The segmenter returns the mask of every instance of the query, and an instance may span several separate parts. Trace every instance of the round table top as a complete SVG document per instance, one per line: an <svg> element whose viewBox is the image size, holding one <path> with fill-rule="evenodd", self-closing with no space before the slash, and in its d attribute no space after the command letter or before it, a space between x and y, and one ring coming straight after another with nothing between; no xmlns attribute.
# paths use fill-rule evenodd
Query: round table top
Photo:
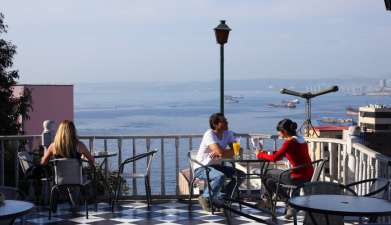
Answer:
<svg viewBox="0 0 391 225"><path fill-rule="evenodd" d="M93 157L96 158L105 158L112 157L117 155L117 153L113 152L97 152L95 153L94 153Z"/></svg>
<svg viewBox="0 0 391 225"><path fill-rule="evenodd" d="M289 204L293 207L297 209L318 213L347 216L372 216L391 215L391 202L382 199L366 197L357 196L337 195L309 195L303 196L294 197L289 200Z"/></svg>
<svg viewBox="0 0 391 225"><path fill-rule="evenodd" d="M34 204L28 202L16 200L6 200L2 203L0 203L0 217L1 219L14 218L23 215L27 213L34 208Z"/></svg>

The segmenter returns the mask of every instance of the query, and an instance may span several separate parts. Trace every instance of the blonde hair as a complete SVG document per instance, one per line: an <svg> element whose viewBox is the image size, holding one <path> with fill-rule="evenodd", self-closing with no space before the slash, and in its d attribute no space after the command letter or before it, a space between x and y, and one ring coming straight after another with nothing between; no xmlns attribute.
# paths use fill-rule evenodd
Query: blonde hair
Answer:
<svg viewBox="0 0 391 225"><path fill-rule="evenodd" d="M75 157L76 149L79 141L78 140L75 126L72 121L67 120L63 120L60 124L57 130L54 140L54 150L55 150L54 154L57 155L61 156L65 158L71 158Z"/></svg>

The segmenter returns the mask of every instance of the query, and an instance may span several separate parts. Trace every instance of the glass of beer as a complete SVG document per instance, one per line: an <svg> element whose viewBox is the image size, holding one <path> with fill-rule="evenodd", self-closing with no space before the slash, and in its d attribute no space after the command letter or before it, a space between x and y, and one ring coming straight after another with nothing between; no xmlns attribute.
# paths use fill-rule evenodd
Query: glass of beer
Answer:
<svg viewBox="0 0 391 225"><path fill-rule="evenodd" d="M234 155L235 157L239 156L240 152L240 138L236 138L235 142L233 144L233 149Z"/></svg>

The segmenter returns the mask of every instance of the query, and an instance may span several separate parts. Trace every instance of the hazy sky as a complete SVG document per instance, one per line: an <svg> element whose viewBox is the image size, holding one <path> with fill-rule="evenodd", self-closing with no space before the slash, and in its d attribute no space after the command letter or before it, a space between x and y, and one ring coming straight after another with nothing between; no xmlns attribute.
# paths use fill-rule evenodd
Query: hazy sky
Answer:
<svg viewBox="0 0 391 225"><path fill-rule="evenodd" d="M213 28L218 25L220 19L225 19L232 30L228 43L225 48L226 66L226 79L279 78L303 78L317 76L321 78L346 76L350 77L391 76L391 12L385 11L384 0L211 0L142 0L138 1L132 0L33 0L1 0L0 10L4 15L10 31L4 37L18 46L18 53L15 59L15 68L20 69L21 83L61 83L119 81L177 81L214 80L219 78L219 49L215 40Z"/></svg>

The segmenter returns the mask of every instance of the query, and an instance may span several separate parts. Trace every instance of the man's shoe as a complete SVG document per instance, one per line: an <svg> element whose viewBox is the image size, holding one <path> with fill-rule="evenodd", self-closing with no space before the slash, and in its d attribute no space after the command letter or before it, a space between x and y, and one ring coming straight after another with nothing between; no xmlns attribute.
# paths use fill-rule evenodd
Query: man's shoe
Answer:
<svg viewBox="0 0 391 225"><path fill-rule="evenodd" d="M213 201L213 205L217 208L224 208L224 205L225 203L223 199L217 198L219 199L214 199Z"/></svg>
<svg viewBox="0 0 391 225"><path fill-rule="evenodd" d="M270 200L263 198L256 204L256 207L263 209L271 209L272 204L271 204Z"/></svg>
<svg viewBox="0 0 391 225"><path fill-rule="evenodd" d="M296 210L293 208L289 206L288 207L285 215L285 219L292 219L292 217L296 214Z"/></svg>
<svg viewBox="0 0 391 225"><path fill-rule="evenodd" d="M210 212L211 210L209 203L209 200L206 198L202 196L199 196L198 199L199 203L204 211Z"/></svg>

